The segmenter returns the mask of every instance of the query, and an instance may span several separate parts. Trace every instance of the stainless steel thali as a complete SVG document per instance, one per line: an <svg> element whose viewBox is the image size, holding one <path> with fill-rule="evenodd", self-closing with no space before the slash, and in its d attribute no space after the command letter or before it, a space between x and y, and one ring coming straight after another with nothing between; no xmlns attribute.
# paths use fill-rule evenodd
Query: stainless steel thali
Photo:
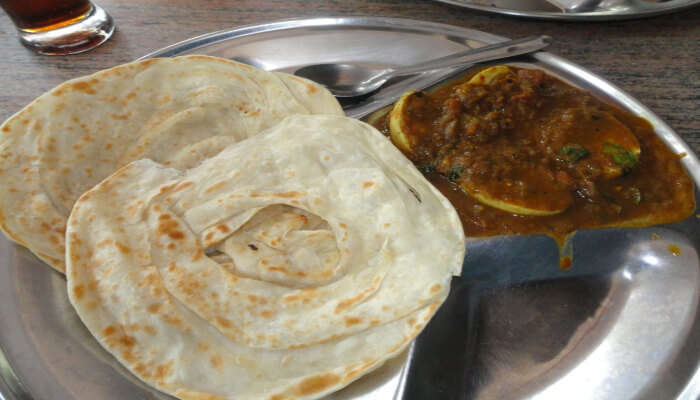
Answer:
<svg viewBox="0 0 700 400"><path fill-rule="evenodd" d="M553 4L567 5L571 3L564 1L552 1L551 3L546 0L435 0L437 1L462 7L481 11L490 12L519 17L543 19L587 21L618 20L651 17L680 11L699 4L699 0L601 0L591 9L585 12L565 12L563 8L558 7Z"/></svg>
<svg viewBox="0 0 700 400"><path fill-rule="evenodd" d="M700 394L700 320L697 309L700 292L700 219L695 215L678 223L641 229L610 229L578 232L573 238L574 266L565 272L558 268L558 248L550 238L538 235L469 240L461 279L454 279L451 297L409 352L329 398L344 399L696 399ZM0 400L169 399L142 384L103 350L82 325L67 300L64 277L50 270L23 248L0 239L0 347ZM204 54L226 57L264 68L289 71L311 63L342 61L383 67L412 63L504 39L478 31L419 21L379 18L328 18L322 19L285 21L212 33L170 46L146 57ZM694 153L667 125L636 100L604 80L563 59L546 52L510 61L515 64L541 68L651 121L660 137L676 152L688 154L682 160L698 186L700 182L700 162ZM346 108L349 115L360 116L391 101L406 88L434 83L454 71L447 71L393 82L374 96ZM676 245L681 251L669 251L669 245Z"/></svg>

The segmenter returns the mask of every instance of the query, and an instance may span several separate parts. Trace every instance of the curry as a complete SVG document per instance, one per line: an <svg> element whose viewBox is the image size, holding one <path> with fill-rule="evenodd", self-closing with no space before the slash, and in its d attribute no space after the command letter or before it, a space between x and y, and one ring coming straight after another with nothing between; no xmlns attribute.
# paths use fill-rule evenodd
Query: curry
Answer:
<svg viewBox="0 0 700 400"><path fill-rule="evenodd" d="M606 103L539 70L494 66L466 76L430 92L409 91L402 96L389 113L374 122L454 205L462 220L465 233L471 236L488 236L506 234L546 233L560 240L578 228L639 227L682 220L695 210L693 184L680 162L681 157L668 149L647 121Z"/></svg>

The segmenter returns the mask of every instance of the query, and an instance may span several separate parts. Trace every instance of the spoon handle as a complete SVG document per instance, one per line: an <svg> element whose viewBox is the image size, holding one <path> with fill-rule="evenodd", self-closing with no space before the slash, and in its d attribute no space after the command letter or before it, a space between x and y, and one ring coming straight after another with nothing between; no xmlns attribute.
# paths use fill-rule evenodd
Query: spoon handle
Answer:
<svg viewBox="0 0 700 400"><path fill-rule="evenodd" d="M520 39L506 41L460 52L411 66L398 68L388 71L388 75L393 76L397 76L417 73L436 69L440 69L458 65L488 61L496 59L500 59L533 52L542 49L550 44L552 38L544 36L533 36Z"/></svg>

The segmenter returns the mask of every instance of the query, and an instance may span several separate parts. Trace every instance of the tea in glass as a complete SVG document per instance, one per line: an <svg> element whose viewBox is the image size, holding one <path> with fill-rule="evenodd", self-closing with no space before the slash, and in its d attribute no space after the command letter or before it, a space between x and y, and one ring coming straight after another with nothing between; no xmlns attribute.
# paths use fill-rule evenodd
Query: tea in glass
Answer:
<svg viewBox="0 0 700 400"><path fill-rule="evenodd" d="M25 45L43 54L72 54L89 50L101 44L111 36L114 30L114 24L112 18L100 7L87 0L0 0L0 5L10 17L18 30L21 42Z"/></svg>

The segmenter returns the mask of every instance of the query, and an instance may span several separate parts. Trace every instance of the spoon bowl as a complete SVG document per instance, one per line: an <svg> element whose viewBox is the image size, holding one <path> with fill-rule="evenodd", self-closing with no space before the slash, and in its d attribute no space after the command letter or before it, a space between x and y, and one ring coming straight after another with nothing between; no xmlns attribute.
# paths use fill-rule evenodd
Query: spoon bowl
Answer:
<svg viewBox="0 0 700 400"><path fill-rule="evenodd" d="M330 63L328 64L317 64L304 67L297 70L295 74L315 81L321 83L328 88L336 97L353 97L368 93L377 89L391 77L383 77L392 71L391 69L373 69L351 64L338 64Z"/></svg>

